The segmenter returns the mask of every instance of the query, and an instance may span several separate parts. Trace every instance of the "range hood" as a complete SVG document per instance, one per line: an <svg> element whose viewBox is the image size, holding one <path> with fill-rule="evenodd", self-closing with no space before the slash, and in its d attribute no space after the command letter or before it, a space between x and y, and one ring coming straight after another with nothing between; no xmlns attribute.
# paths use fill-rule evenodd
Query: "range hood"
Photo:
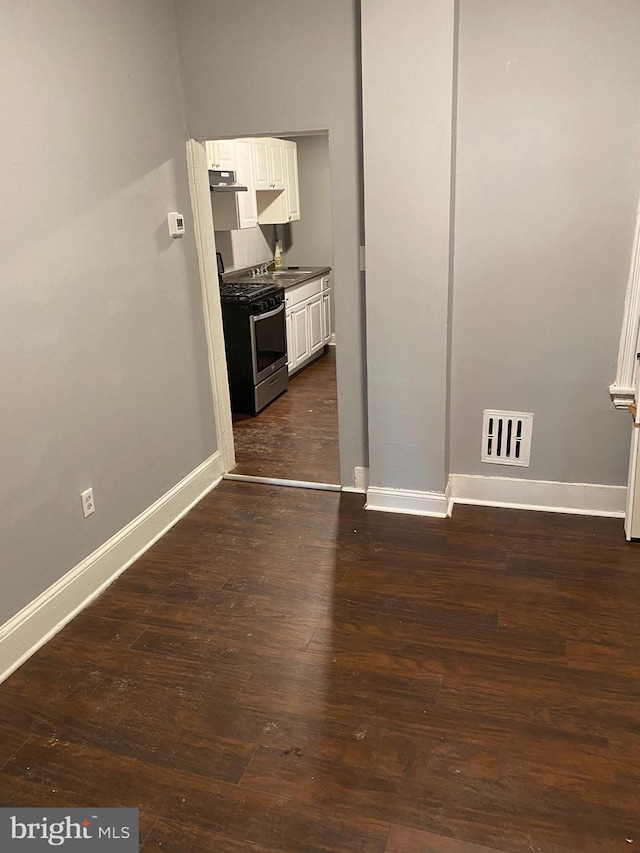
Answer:
<svg viewBox="0 0 640 853"><path fill-rule="evenodd" d="M210 190L213 192L246 192L248 188L244 185L240 184L236 181L236 175L234 171L222 170L209 170L209 176Z"/></svg>

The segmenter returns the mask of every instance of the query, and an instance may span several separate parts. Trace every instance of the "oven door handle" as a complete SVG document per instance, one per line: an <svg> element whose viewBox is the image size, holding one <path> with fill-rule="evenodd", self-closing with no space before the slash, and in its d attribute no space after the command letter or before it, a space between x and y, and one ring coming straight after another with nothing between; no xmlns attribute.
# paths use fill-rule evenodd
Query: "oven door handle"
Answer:
<svg viewBox="0 0 640 853"><path fill-rule="evenodd" d="M254 315L250 315L251 320L254 325L258 320L262 320L270 318L283 311L285 307L284 303L281 303L277 308L273 310L266 313L262 313Z"/></svg>

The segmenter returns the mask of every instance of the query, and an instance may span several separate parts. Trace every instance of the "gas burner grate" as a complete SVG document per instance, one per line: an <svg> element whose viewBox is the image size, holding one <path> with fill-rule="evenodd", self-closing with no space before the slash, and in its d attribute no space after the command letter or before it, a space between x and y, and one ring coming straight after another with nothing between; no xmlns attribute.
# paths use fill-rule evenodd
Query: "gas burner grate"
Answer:
<svg viewBox="0 0 640 853"><path fill-rule="evenodd" d="M280 286L273 284L234 282L220 283L220 290L221 298L225 301L249 301L263 298L274 294L281 290Z"/></svg>

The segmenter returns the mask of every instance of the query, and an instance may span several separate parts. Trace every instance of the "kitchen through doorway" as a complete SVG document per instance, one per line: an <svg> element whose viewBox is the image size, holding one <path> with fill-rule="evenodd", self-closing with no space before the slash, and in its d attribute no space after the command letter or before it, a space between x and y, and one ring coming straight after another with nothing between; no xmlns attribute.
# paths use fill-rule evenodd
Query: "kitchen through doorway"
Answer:
<svg viewBox="0 0 640 853"><path fill-rule="evenodd" d="M340 486L335 320L330 160L328 132L208 141L205 145L212 184L211 200L215 247L217 251L225 345L229 372L235 460L230 476L294 482L303 484ZM233 179L239 189L216 189L216 181ZM283 369L278 335L286 342L286 365ZM247 376L249 362L247 348L253 346L253 377ZM219 179L217 173L235 173ZM255 384L245 393L246 383Z"/></svg>

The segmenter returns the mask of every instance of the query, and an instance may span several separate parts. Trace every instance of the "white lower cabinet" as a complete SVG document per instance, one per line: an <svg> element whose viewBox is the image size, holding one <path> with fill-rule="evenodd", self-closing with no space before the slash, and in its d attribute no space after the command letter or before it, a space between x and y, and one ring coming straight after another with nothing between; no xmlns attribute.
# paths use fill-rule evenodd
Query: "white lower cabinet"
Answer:
<svg viewBox="0 0 640 853"><path fill-rule="evenodd" d="M323 343L326 344L330 343L332 333L331 330L331 304L330 289L328 289L323 291L322 296L322 327Z"/></svg>
<svg viewBox="0 0 640 853"><path fill-rule="evenodd" d="M288 369L290 374L300 368L321 350L331 337L330 324L330 292L327 288L328 279L318 278L287 289L285 293L287 341L288 355Z"/></svg>
<svg viewBox="0 0 640 853"><path fill-rule="evenodd" d="M287 349L288 371L290 374L292 371L294 357L292 347L293 333L292 310L288 309L286 312L286 331Z"/></svg>
<svg viewBox="0 0 640 853"><path fill-rule="evenodd" d="M309 324L309 318L308 305L305 303L292 309L291 319L292 333L291 349L293 356L293 368L298 367L311 356ZM291 363L289 366L291 371Z"/></svg>
<svg viewBox="0 0 640 853"><path fill-rule="evenodd" d="M311 354L314 354L324 346L323 334L322 311L322 295L320 294L308 303L309 327L310 348Z"/></svg>

